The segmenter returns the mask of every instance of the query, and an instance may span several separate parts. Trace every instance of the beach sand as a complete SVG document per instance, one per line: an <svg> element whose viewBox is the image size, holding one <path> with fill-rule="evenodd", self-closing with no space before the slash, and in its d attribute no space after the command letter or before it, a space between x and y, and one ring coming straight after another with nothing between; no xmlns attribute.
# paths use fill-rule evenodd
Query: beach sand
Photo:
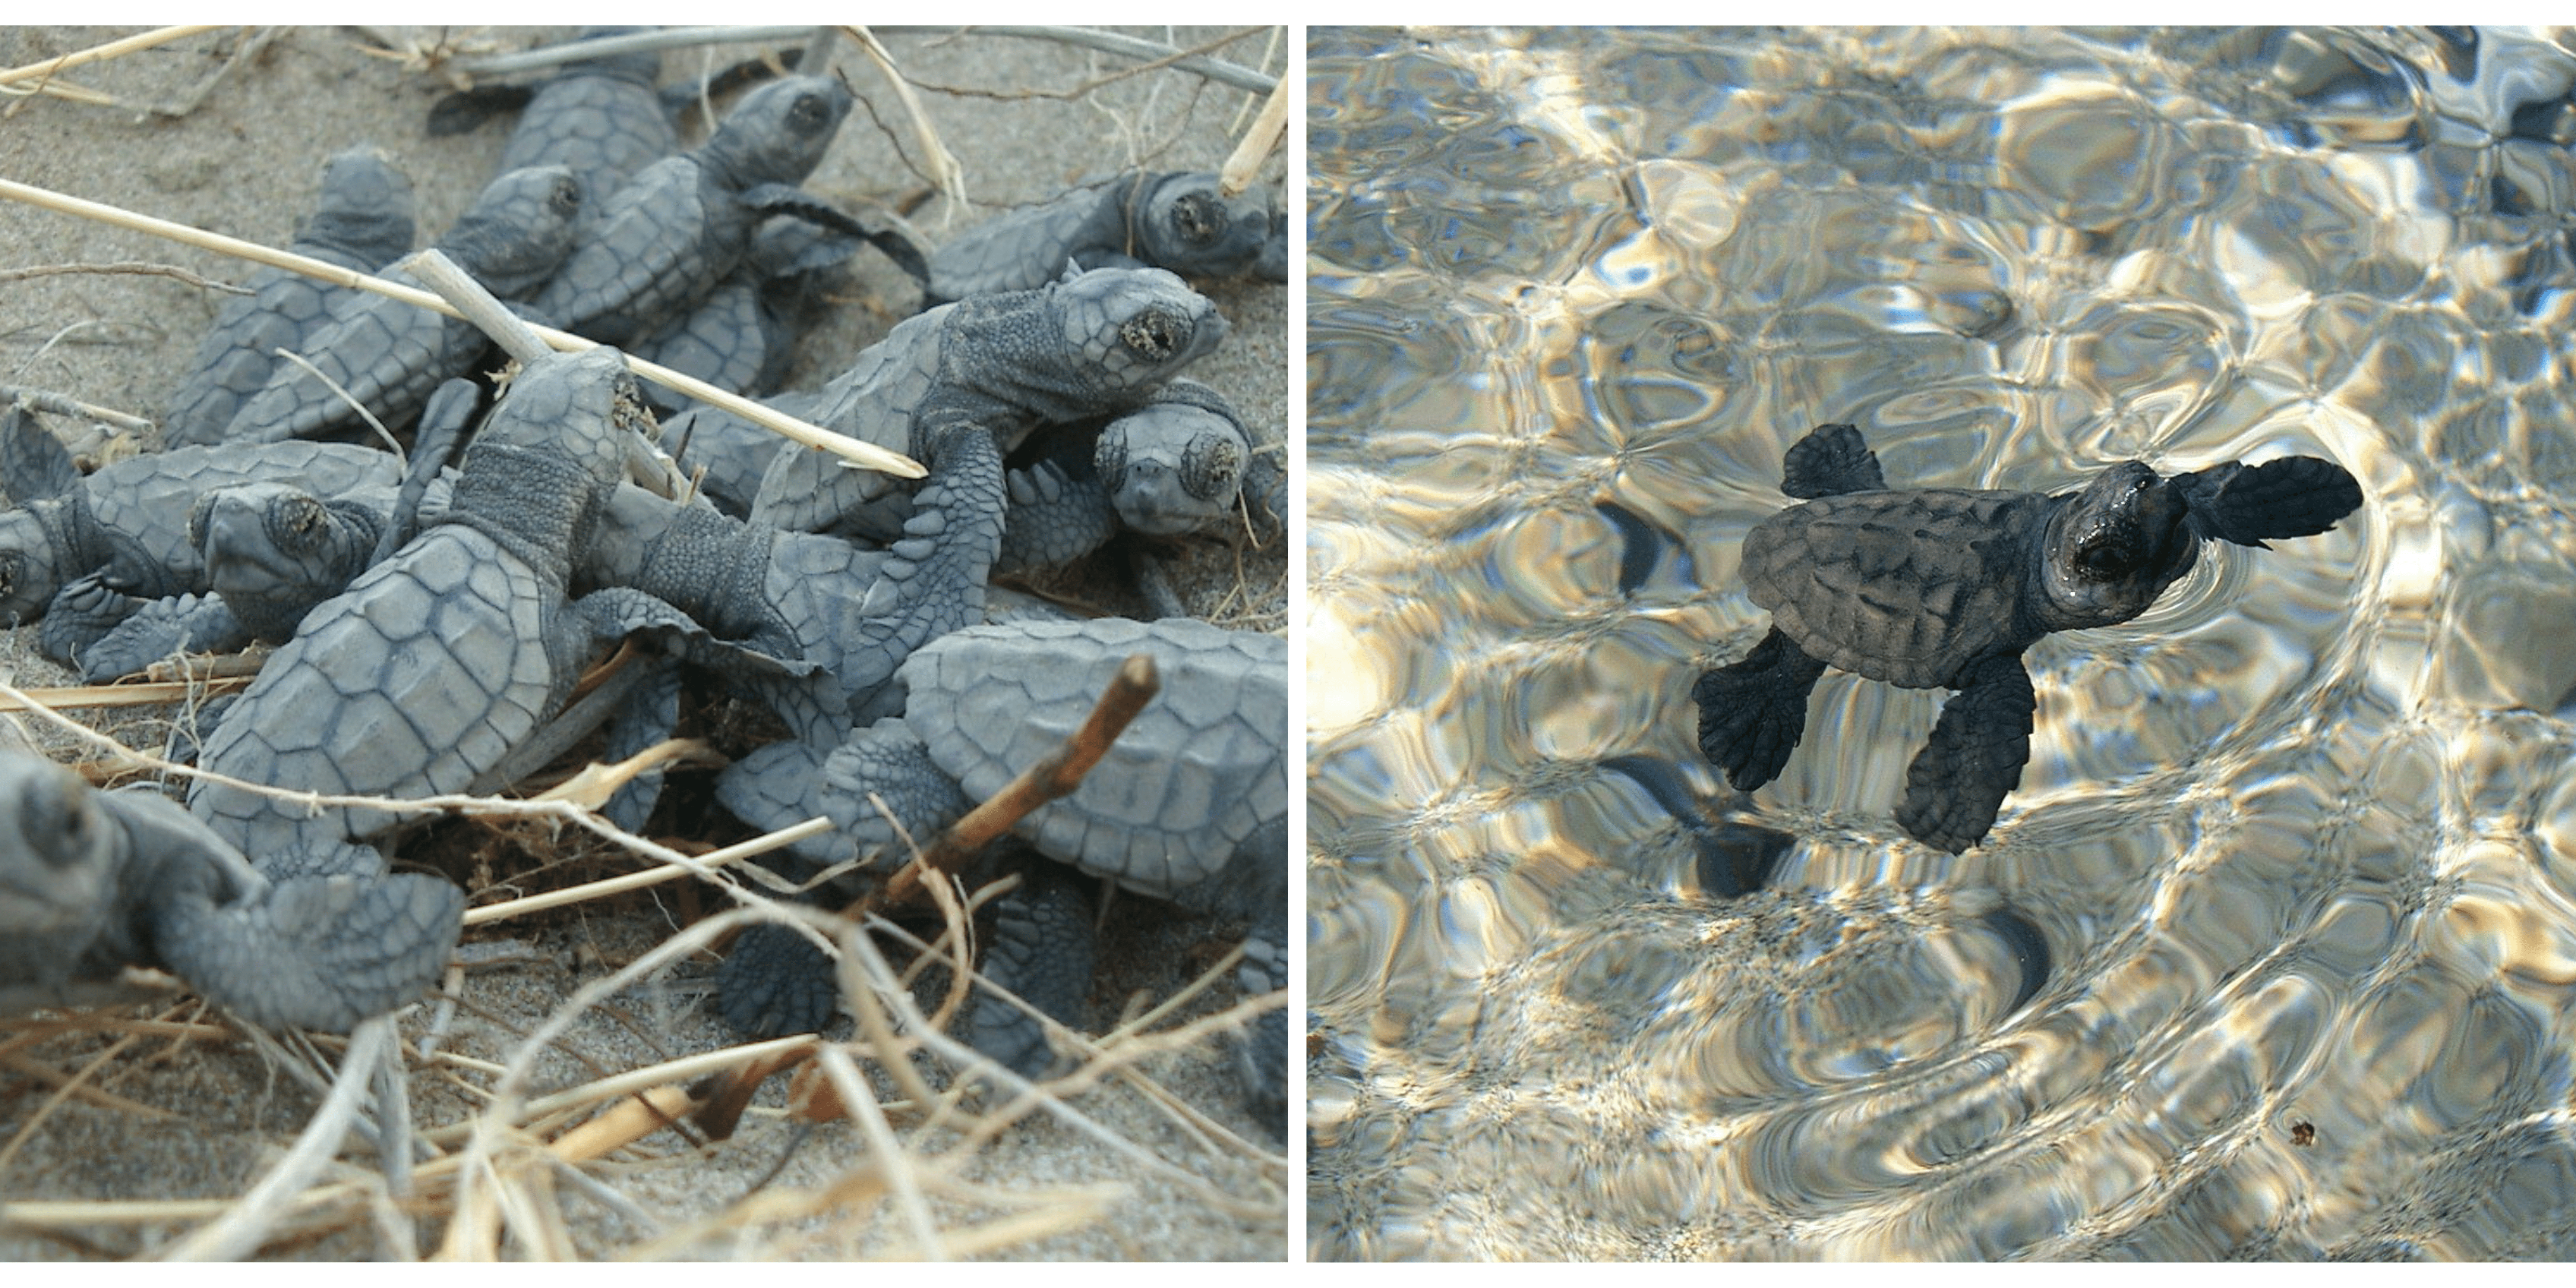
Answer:
<svg viewBox="0 0 2576 1288"><path fill-rule="evenodd" d="M789 1151L782 1078L771 1080L731 1140L693 1144L666 1130L571 1175L536 1166L514 1172L497 1247L503 1256L833 1257L917 1253L920 1229L984 1256L1077 1259L1269 1259L1285 1255L1287 1174L1276 1141L1242 1109L1227 1041L1214 1036L1136 1067L1250 1147L1209 1141L1118 1077L1066 1098L1123 1146L1033 1113L969 1150L958 1127L895 1109L890 1129L914 1167L891 1166L846 1119L815 1128L762 1193L776 1202L841 1186L839 1209L786 1222L728 1224L700 1237L651 1243L725 1210ZM62 75L125 105L10 98L0 119L0 176L270 245L287 244L330 152L368 142L391 151L414 181L425 245L485 183L510 129L507 117L455 138L426 137L428 108L451 88L424 60L379 57L355 28L299 28L226 68L244 33L227 28ZM125 1041L98 1026L61 1033L29 1020L0 1022L0 1259L153 1256L208 1219L199 1208L150 1209L161 1200L234 1200L271 1168L320 1100L225 1026L188 1003L169 1026ZM934 244L997 212L1130 167L1215 169L1256 106L1246 94L1170 68L1121 77L1135 60L994 35L894 34L884 38L966 175L967 211L932 196L910 218ZM147 417L157 414L223 296L168 275L72 273L0 283L0 380ZM412 1118L425 1130L469 1120L522 1039L575 990L653 948L697 910L728 907L723 894L667 886L467 934L525 944L524 964L473 972L442 1050L462 1059L411 1068ZM533 1095L732 1043L698 1003L714 958L700 952L663 981L581 1014L557 1047L533 1056ZM324 1170L318 1206L284 1217L259 1256L336 1259L435 1253L448 1232L449 1189L431 1180L407 1208L370 1200L376 1156L354 1136ZM1240 940L1243 929L1127 897L1108 912L1089 1031L1108 1029L1134 998L1169 998ZM845 205L899 205L929 186L896 155L921 153L887 80L846 40L834 60L864 99L808 189ZM1189 373L1227 393L1273 442L1286 437L1286 289L1241 280L1204 287L1233 326L1223 350ZM0 202L0 269L141 262L239 282L250 264L57 213ZM1178 552L1179 586L1194 611L1257 629L1285 628L1285 546L1196 540ZM880 256L864 251L854 263L859 292L802 346L791 387L817 385L914 308L918 291ZM561 881L509 865L579 851L604 875L636 864L595 844L472 823L496 879L533 891ZM118 29L0 29L0 67L19 66L127 35ZM419 49L520 49L555 41L563 33L403 29ZM1112 562L1053 586L1109 612L1142 609ZM0 668L21 688L69 683L17 630L0 643ZM71 713L137 743L156 744L164 710ZM1241 1002L1230 973L1161 1028ZM1258 33L1218 55L1248 65L1285 62ZM96 756L18 716L58 759ZM699 50L666 54L665 82L698 74ZM136 110L181 99L221 75L184 116ZM118 1104L57 1095L66 1072ZM1134 32L1192 47L1225 31ZM407 1045L425 1029L424 1006L403 1018ZM747 52L730 46L706 55L718 67ZM907 1177L929 1193L908 1209ZM107 1013L146 1019L169 1007ZM879 1070L878 1095L901 1095Z"/></svg>

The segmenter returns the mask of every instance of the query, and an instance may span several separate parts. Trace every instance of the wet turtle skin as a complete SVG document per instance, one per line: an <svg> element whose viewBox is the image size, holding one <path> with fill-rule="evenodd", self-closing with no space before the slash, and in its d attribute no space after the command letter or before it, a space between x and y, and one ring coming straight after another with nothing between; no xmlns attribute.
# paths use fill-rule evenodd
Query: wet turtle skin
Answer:
<svg viewBox="0 0 2576 1288"><path fill-rule="evenodd" d="M2168 478L2136 460L2112 465L2082 489L2051 494L1953 489L1888 490L1876 458L1851 425L1823 425L1789 448L1782 490L1807 500L1761 522L1744 539L1742 571L1752 601L1773 613L1772 628L1745 659L1704 673L1694 687L1702 752L1739 790L1752 791L1778 775L1802 736L1807 696L1827 665L1904 687L1958 689L1911 767L1897 822L1925 845L1957 853L1983 840L2026 763L2037 702L2020 654L2054 631L2114 625L2135 618L2194 566L2204 540L2259 547L2267 540L2324 533L2361 504L2361 490L2347 470L2315 457L2292 457L2249 467L2235 462Z"/></svg>

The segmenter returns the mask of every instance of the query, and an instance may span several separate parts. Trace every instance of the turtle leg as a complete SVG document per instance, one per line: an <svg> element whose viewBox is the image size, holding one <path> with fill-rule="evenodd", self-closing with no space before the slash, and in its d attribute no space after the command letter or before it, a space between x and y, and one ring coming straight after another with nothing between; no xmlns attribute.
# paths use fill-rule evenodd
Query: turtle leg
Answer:
<svg viewBox="0 0 2576 1288"><path fill-rule="evenodd" d="M152 664L180 651L227 652L239 650L252 642L253 633L240 623L219 595L191 595L150 602L78 653L79 669L85 682L97 684L142 671Z"/></svg>
<svg viewBox="0 0 2576 1288"><path fill-rule="evenodd" d="M927 283L929 276L927 258L919 246L899 229L874 229L807 192L790 184L761 184L742 193L743 204L765 216L790 216L863 240L877 247L892 263L917 282Z"/></svg>
<svg viewBox="0 0 2576 1288"><path fill-rule="evenodd" d="M1243 1036L1238 1052L1238 1069L1250 1113L1284 1140L1287 1124L1288 1035L1286 1005L1262 1013ZM1247 997L1284 990L1289 984L1286 910L1283 904L1270 910L1245 942L1245 957L1238 971L1238 985Z"/></svg>
<svg viewBox="0 0 2576 1288"><path fill-rule="evenodd" d="M85 650L152 602L126 594L109 586L103 573L91 573L66 583L55 595L37 629L38 648L49 658L69 668Z"/></svg>
<svg viewBox="0 0 2576 1288"><path fill-rule="evenodd" d="M1886 486L1879 462L1853 424L1820 424L1788 449L1784 457L1783 493L1796 498L1811 499L1855 492L1884 490Z"/></svg>
<svg viewBox="0 0 2576 1288"><path fill-rule="evenodd" d="M1778 777L1802 736L1808 698L1826 664L1804 653L1775 626L1743 660L1705 672L1695 684L1691 696L1700 709L1699 745L1708 762L1724 771L1736 789L1751 792Z"/></svg>
<svg viewBox="0 0 2576 1288"><path fill-rule="evenodd" d="M999 902L995 929L980 971L982 977L1067 1026L1078 1026L1090 991L1096 950L1091 907L1081 884L1053 863L1037 863L1023 875L1024 884ZM1036 1018L987 992L977 992L968 1016L967 1037L978 1050L1033 1081L1044 1076L1056 1059Z"/></svg>
<svg viewBox="0 0 2576 1288"><path fill-rule="evenodd" d="M2196 535L2259 548L2267 540L2322 534L2361 505L2362 494L2355 478L2338 464L2315 457L2295 456L2252 467L2231 463L2179 477L2178 481L2188 508L2189 520Z"/></svg>
<svg viewBox="0 0 2576 1288"><path fill-rule="evenodd" d="M839 1000L839 985L833 959L801 934L786 926L765 923L749 927L738 937L717 973L718 1016L734 1031L756 1039L821 1030L836 1016Z"/></svg>
<svg viewBox="0 0 2576 1288"><path fill-rule="evenodd" d="M373 879L350 875L298 878L276 883L245 899L220 907L199 891L173 895L155 909L153 943L165 964L200 993L253 1023L345 1033L360 1022L421 998L443 972L461 929L463 894L440 878L406 874Z"/></svg>
<svg viewBox="0 0 2576 1288"><path fill-rule="evenodd" d="M1954 854L1975 845L1988 833L2006 795L2017 785L2029 756L2029 739L2034 726L2035 694L2018 654L1992 657L1967 670L1960 691L1947 702L1930 738L1908 768L1906 794L1895 815L1901 828L1923 843Z"/></svg>

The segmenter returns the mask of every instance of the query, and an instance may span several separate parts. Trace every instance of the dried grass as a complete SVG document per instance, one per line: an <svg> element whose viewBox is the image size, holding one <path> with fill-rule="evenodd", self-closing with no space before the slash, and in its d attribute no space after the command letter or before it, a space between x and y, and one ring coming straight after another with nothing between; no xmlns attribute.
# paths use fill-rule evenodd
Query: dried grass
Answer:
<svg viewBox="0 0 2576 1288"><path fill-rule="evenodd" d="M48 1197L0 1201L0 1239L49 1243L78 1254L583 1258L997 1257L1079 1247L1092 1255L1152 1255L1154 1234L1137 1216L1143 1194L1170 1195L1241 1224L1285 1252L1287 1161L1268 1140L1247 1140L1168 1084L1225 1063L1223 1045L1283 997L1217 1001L1230 988L1235 954L1211 963L1095 1039L1048 1027L1073 1061L1064 1075L1035 1084L991 1065L940 1028L958 1009L975 908L994 893L928 882L942 915L926 938L878 917L855 925L777 898L738 861L787 839L780 833L694 856L680 843L625 834L574 802L455 796L428 804L510 823L487 842L505 856L514 897L475 908L466 955L538 960L538 966L456 965L440 995L404 1014L382 1044L410 1084L406 1092L376 1076L360 1039L271 1040L193 1002L169 1003L170 980L139 972L119 987L164 997L148 1013L125 1007L0 1020L1 1114L12 1126L0 1157L0 1195L59 1194L22 1169L57 1134L165 1123L203 1094L248 1097L280 1146L254 1173L209 1181L171 1165L162 1193L118 1200ZM719 939L759 920L798 926L838 954L855 1034L692 1049L662 1002ZM0 701L23 703L54 755L94 756L102 774L193 775L128 748L194 717L207 685L189 681L154 692L150 719L94 705L98 695L0 688ZM607 956L580 987L517 986L510 971L555 969L560 943L586 949L597 934ZM744 1105L714 1105L729 1072L759 1065L785 1072ZM441 36L434 45L405 44L422 65L454 73L476 40ZM0 675L49 674L16 631L0 649ZM312 804L415 811L425 804L283 793ZM643 923L668 920L677 930L621 959ZM481 954L500 921L537 940ZM721 1137L692 1117L724 1107L743 1129ZM1238 553L1234 604L1265 599ZM914 995L943 961L951 986L931 1001ZM1030 1140L1080 1142L1031 1166ZM772 1183L746 1184L774 1163L793 1164ZM805 1145L773 1161L787 1136Z"/></svg>

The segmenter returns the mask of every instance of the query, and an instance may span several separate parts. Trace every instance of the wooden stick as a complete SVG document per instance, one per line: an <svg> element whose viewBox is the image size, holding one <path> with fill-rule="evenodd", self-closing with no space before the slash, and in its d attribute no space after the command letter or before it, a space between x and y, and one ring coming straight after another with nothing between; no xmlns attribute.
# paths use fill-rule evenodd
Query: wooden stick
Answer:
<svg viewBox="0 0 2576 1288"><path fill-rule="evenodd" d="M1291 85L1283 80L1270 94L1260 113L1221 169L1219 187L1221 194L1231 197L1244 191L1268 156L1284 142Z"/></svg>
<svg viewBox="0 0 2576 1288"><path fill-rule="evenodd" d="M695 874L676 865L662 867L470 910L463 917L464 926L476 926L558 906L642 888ZM698 861L709 869L775 850L831 828L829 819L820 817L706 854Z"/></svg>
<svg viewBox="0 0 2576 1288"><path fill-rule="evenodd" d="M554 352L530 324L504 306L491 292L435 247L419 251L396 264L396 270L408 272L454 307L452 311L481 330L515 361L528 365Z"/></svg>
<svg viewBox="0 0 2576 1288"><path fill-rule="evenodd" d="M185 701L194 694L213 696L235 692L249 686L249 676L205 681L80 686L26 690L23 704L7 694L0 694L0 712L34 709L103 708L151 705Z"/></svg>
<svg viewBox="0 0 2576 1288"><path fill-rule="evenodd" d="M878 904L892 904L910 898L929 873L954 873L977 851L1038 806L1072 793L1131 720L1159 691L1158 676L1151 655L1138 652L1125 660L1085 724L1053 753L1028 767L1001 790L949 827L885 886L880 896L865 897L851 904L845 914L855 916Z"/></svg>
<svg viewBox="0 0 2576 1288"><path fill-rule="evenodd" d="M102 45L0 72L0 86L51 75L57 72L164 44L215 29L211 26L171 26L127 37Z"/></svg>
<svg viewBox="0 0 2576 1288"><path fill-rule="evenodd" d="M462 320L463 315L435 294L298 255L1 178L0 198L89 219L280 268L348 288L369 291ZM621 355L638 376L758 424L804 446L833 453L853 465L904 478L923 478L927 470L907 456L781 414L764 405L631 355ZM549 328L531 328L540 339L558 351L581 352L600 347L592 340Z"/></svg>

